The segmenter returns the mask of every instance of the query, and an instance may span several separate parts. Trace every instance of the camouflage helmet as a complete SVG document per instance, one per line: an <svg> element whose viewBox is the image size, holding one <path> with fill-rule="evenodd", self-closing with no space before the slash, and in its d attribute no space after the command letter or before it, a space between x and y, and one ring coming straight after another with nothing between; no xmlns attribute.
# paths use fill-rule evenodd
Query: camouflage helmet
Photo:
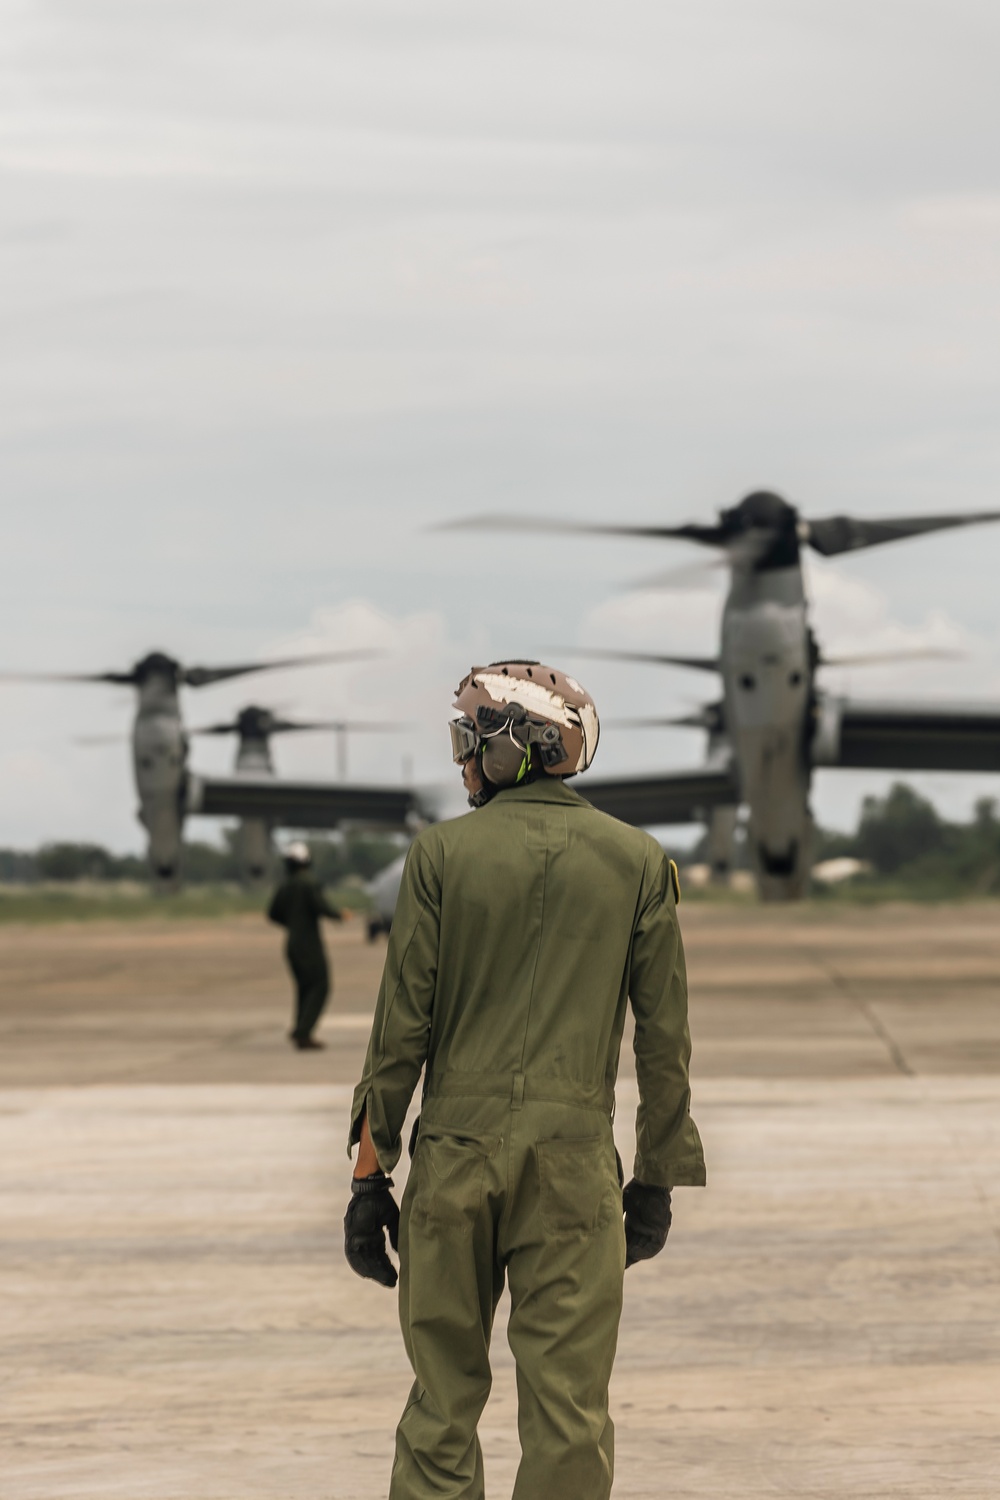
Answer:
<svg viewBox="0 0 1000 1500"><path fill-rule="evenodd" d="M567 778L591 766L599 738L599 718L592 698L573 677L540 662L507 660L473 668L457 687L454 706L463 716L451 725L455 761L466 761L482 743L485 747L484 768L489 779L500 784L511 784L523 776L529 747L534 751L534 763L548 775ZM508 745L512 754L516 774L509 775L501 757Z"/></svg>

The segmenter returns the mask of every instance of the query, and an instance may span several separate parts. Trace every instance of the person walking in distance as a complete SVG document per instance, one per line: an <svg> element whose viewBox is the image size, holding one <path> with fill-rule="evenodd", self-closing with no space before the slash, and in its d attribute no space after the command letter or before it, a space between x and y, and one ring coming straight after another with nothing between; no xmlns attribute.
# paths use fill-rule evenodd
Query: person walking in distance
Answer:
<svg viewBox="0 0 1000 1500"><path fill-rule="evenodd" d="M389 1500L481 1500L486 1490L477 1425L490 1390L489 1348L494 1316L506 1280L511 1292L508 1338L517 1366L521 1458L513 1500L607 1500L613 1481L614 1431L607 1404L627 1267L662 1251L671 1221L671 1188L705 1183L704 1152L690 1112L687 989L677 912L677 869L650 836L598 812L566 782L592 763L600 730L594 702L573 677L534 662L505 661L471 670L457 689L451 744L475 813L423 829L409 850L361 1081L354 1094L348 1149L358 1146L345 1227L346 1257L354 1270L391 1288L398 1277L385 1243L399 1249L399 1316L415 1383L397 1429ZM612 1134L615 1083L628 1002L634 1011L638 1104L634 1176L625 1188ZM400 1212L390 1190L407 1108L423 1067L425 1081L411 1169Z"/></svg>
<svg viewBox="0 0 1000 1500"><path fill-rule="evenodd" d="M283 857L285 877L274 893L267 912L268 919L287 930L285 953L294 980L296 995L294 1024L288 1038L300 1050L320 1050L324 1044L313 1036L313 1032L325 1007L330 987L330 973L319 925L321 916L340 922L345 914L327 902L321 886L312 873L310 850L304 842L296 841L287 846Z"/></svg>

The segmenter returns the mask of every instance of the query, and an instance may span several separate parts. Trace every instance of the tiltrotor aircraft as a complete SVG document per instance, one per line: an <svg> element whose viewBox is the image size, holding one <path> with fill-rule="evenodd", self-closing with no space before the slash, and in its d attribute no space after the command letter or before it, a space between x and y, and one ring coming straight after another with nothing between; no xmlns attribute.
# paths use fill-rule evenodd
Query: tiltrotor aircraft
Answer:
<svg viewBox="0 0 1000 1500"><path fill-rule="evenodd" d="M138 700L132 735L134 777L139 800L139 818L147 832L151 868L157 881L168 887L178 879L184 819L191 815L256 819L259 823L304 828L336 827L343 821L369 822L396 828L410 827L416 812L416 798L408 789L283 781L261 767L229 777L202 777L187 768L188 740L182 720L179 696L181 686L198 688L256 672L370 657L374 652L355 650L217 667L187 667L163 652L151 652L128 671L78 674L2 674L5 680L103 683L136 687Z"/></svg>
<svg viewBox="0 0 1000 1500"><path fill-rule="evenodd" d="M257 705L247 705L232 720L196 728L189 731L192 736L238 736L234 769L237 775L249 778L274 777L276 773L270 746L271 737L280 734L329 731L337 735L337 774L340 785L347 781L347 736L351 733L394 732L405 726L394 723L340 719L326 720L301 720L289 718L269 708ZM271 874L272 851L271 824L264 819L247 817L240 822L237 838L237 851L242 879L247 883L259 882Z"/></svg>
<svg viewBox="0 0 1000 1500"><path fill-rule="evenodd" d="M748 838L759 889L765 900L793 899L805 894L811 867L810 782L815 767L978 772L1000 770L1000 711L988 706L857 701L825 692L816 680L819 668L839 660L822 655L809 624L801 561L803 545L827 557L949 528L1000 519L1000 512L867 520L841 515L809 521L776 493L754 491L710 525L653 526L603 525L491 515L450 524L455 528L577 532L658 540L679 538L721 550L731 574L718 654L699 657L615 651L577 651L578 655L682 666L721 675L722 699L678 720L640 721L686 723L709 731L709 755L699 769L614 780L582 776L579 789L594 805L628 822L649 826L699 822L709 823L714 858L721 862L741 805L748 810Z"/></svg>

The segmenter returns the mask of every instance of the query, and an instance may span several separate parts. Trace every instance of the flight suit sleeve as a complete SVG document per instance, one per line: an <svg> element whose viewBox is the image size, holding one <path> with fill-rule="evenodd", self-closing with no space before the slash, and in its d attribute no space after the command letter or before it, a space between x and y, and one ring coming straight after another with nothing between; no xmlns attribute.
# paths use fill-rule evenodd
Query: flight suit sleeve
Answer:
<svg viewBox="0 0 1000 1500"><path fill-rule="evenodd" d="M636 1125L635 1179L653 1186L704 1185L706 1180L704 1156L699 1134L690 1114L689 1064L691 1047L688 1017L686 970L669 862L658 848L648 862L643 896L633 937L629 991L635 1022L634 1046L639 1097Z"/></svg>
<svg viewBox="0 0 1000 1500"><path fill-rule="evenodd" d="M365 1112L380 1167L389 1173L401 1155L401 1134L406 1113L427 1055L438 964L441 899L440 873L433 850L420 836L411 846L404 868L363 1074L354 1094L347 1153L360 1138L361 1120Z"/></svg>
<svg viewBox="0 0 1000 1500"><path fill-rule="evenodd" d="M267 911L268 920L278 925L287 927L287 914L285 909L284 892L283 887L278 887L272 898Z"/></svg>
<svg viewBox="0 0 1000 1500"><path fill-rule="evenodd" d="M322 887L318 883L314 888L314 904L317 916L324 916L337 921L343 920L341 910L330 905Z"/></svg>

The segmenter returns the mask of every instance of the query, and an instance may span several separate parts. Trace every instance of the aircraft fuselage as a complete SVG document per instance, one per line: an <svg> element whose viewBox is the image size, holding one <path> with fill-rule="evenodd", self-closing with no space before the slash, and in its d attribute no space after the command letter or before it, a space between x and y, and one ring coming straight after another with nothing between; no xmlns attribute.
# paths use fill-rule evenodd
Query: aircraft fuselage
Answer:
<svg viewBox="0 0 1000 1500"><path fill-rule="evenodd" d="M176 881L179 873L183 816L183 795L188 747L182 721L175 674L168 668L161 671L152 667L137 682L139 701L132 736L134 778L139 800L139 816L148 833L150 863L157 881L169 885Z"/></svg>
<svg viewBox="0 0 1000 1500"><path fill-rule="evenodd" d="M237 851L242 879L245 884L257 884L267 879L271 872L273 851L270 825L263 819L243 818L240 823L237 838ZM267 734L250 734L241 730L235 762L235 772L257 776L274 774L274 765Z"/></svg>
<svg viewBox="0 0 1000 1500"><path fill-rule="evenodd" d="M793 565L758 569L734 566L732 586L723 612L721 662L726 730L732 745L743 798L749 809L748 834L761 895L770 900L794 899L805 894L810 872L811 818L809 808L809 763L805 751L811 703L810 641L801 568L797 561Z"/></svg>

